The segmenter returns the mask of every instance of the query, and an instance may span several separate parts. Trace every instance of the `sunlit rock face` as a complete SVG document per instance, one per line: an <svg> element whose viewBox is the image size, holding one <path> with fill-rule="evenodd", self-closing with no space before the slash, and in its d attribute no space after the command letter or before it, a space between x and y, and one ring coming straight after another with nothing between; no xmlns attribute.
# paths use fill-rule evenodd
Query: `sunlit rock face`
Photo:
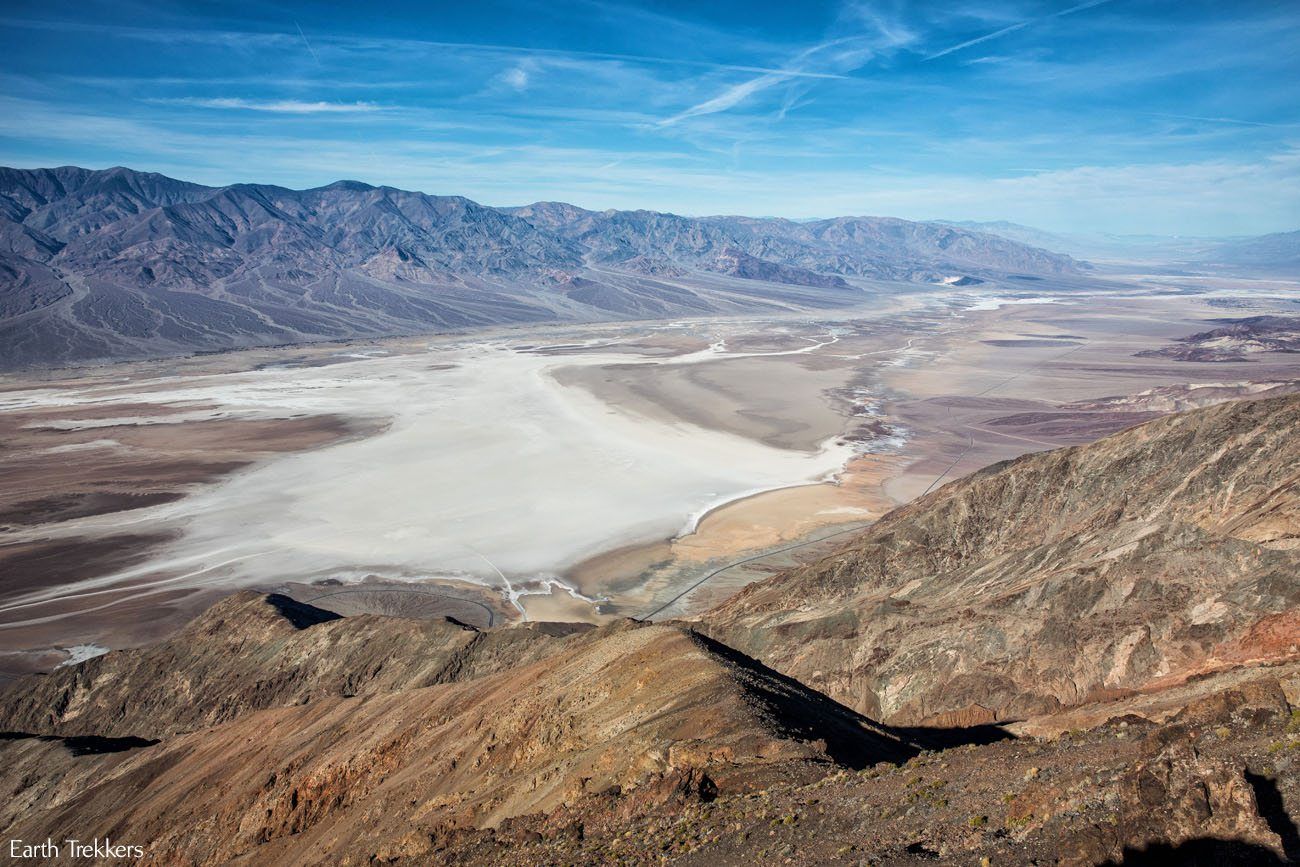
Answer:
<svg viewBox="0 0 1300 867"><path fill-rule="evenodd" d="M1297 650L1300 493L1288 480L1300 459L1300 397L1234 402L1155 421L1081 447L1044 452L984 469L897 510L827 559L749 588L703 618L710 633L872 716L894 723L974 724L1050 713L1103 696L1176 682L1249 659L1285 658Z"/></svg>

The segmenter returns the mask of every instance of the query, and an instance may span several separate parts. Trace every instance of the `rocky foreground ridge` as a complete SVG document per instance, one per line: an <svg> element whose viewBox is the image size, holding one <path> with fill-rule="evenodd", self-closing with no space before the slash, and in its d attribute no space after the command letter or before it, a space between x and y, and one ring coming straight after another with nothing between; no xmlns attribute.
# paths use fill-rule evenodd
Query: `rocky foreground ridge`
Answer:
<svg viewBox="0 0 1300 867"><path fill-rule="evenodd" d="M100 835L143 847L151 864L554 864L661 863L922 864L1280 863L1300 856L1300 656L1296 432L1300 397L1231 403L1158 420L1086 446L1024 457L957 481L890 515L823 561L753 586L696 623L536 624L480 631L453 622L336 614L278 597L242 592L219 603L170 640L15 682L0 695L0 828L10 839Z"/></svg>
<svg viewBox="0 0 1300 867"><path fill-rule="evenodd" d="M1034 454L981 470L887 515L830 558L750 587L707 615L701 629L873 718L904 724L966 725L1036 717L1099 698L1112 698L1233 666L1295 654L1300 642L1300 397L1229 403L1153 421L1088 445Z"/></svg>

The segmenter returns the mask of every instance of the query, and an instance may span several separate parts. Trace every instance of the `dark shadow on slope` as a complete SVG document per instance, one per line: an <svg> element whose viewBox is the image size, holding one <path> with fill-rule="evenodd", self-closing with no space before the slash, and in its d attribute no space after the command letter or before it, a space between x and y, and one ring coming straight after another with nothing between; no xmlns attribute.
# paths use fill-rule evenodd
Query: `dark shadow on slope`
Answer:
<svg viewBox="0 0 1300 867"><path fill-rule="evenodd" d="M149 739L133 736L119 737L90 736L71 736L59 738L70 754L75 756L88 755L94 755L119 752L154 745L160 741L153 739Z"/></svg>
<svg viewBox="0 0 1300 867"><path fill-rule="evenodd" d="M1176 845L1156 843L1140 848L1126 846L1119 861L1109 860L1100 867L1226 867L1230 865L1250 865L1254 867L1266 867L1288 863L1271 850L1259 845L1246 842L1213 838L1199 838Z"/></svg>
<svg viewBox="0 0 1300 867"><path fill-rule="evenodd" d="M759 704L769 720L784 736L803 741L823 741L826 752L835 763L854 769L860 769L880 762L903 763L922 750L893 730L870 719L795 680L728 646L697 632L688 631L689 635L708 652L726 662L734 670L737 680Z"/></svg>
<svg viewBox="0 0 1300 867"><path fill-rule="evenodd" d="M1280 837L1286 857L1291 862L1300 863L1300 830L1286 809L1276 780L1247 771L1244 776L1254 791L1260 816L1265 820L1271 830Z"/></svg>
<svg viewBox="0 0 1300 867"><path fill-rule="evenodd" d="M710 652L745 673L744 681L764 702L773 719L789 736L803 740L824 740L828 754L837 763L857 770L879 762L903 763L924 750L942 750L970 744L983 745L1015 737L999 725L981 725L962 728L894 727L881 724L841 704L795 679L774 670L735 649L692 629L691 636Z"/></svg>
<svg viewBox="0 0 1300 867"><path fill-rule="evenodd" d="M936 861L940 860L940 853L920 840L909 844L905 847L904 852L915 859L919 860Z"/></svg>
<svg viewBox="0 0 1300 867"><path fill-rule="evenodd" d="M304 629L325 622L341 619L342 615L304 603L299 602L282 594L273 593L266 595L266 602L297 629Z"/></svg>
<svg viewBox="0 0 1300 867"><path fill-rule="evenodd" d="M11 732L0 732L0 741L9 740L36 739L45 742L59 743L73 756L96 755L120 752L154 745L160 741L154 739L147 739L135 736L119 737L109 737L94 735L70 736L42 735L24 732Z"/></svg>

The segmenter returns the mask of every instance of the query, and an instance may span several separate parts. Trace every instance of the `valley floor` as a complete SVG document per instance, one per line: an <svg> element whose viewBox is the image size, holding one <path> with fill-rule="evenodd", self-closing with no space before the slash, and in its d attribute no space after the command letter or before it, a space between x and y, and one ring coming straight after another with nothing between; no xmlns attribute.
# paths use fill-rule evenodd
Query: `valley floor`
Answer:
<svg viewBox="0 0 1300 867"><path fill-rule="evenodd" d="M7 446L0 463L0 673L42 670L88 648L134 646L167 634L213 599L241 586L271 589L342 612L445 616L484 627L521 618L597 622L623 616L690 616L771 572L815 557L896 505L982 466L1030 451L1083 442L1170 411L1243 395L1281 393L1300 385L1297 357L1272 352L1229 363L1136 356L1200 329L1209 318L1291 311L1277 286L1179 284L1137 280L1097 293L929 291L893 296L871 308L824 315L534 328L432 339L265 350L106 367L66 374L7 378L0 392L0 426Z"/></svg>

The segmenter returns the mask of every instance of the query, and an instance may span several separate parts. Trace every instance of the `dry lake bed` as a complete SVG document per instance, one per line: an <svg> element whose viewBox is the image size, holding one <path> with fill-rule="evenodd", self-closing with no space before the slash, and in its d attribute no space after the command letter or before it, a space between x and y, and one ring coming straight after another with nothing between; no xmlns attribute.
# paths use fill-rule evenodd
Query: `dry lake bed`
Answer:
<svg viewBox="0 0 1300 867"><path fill-rule="evenodd" d="M771 571L823 553L891 508L978 467L1033 451L1090 440L1179 407L1298 387L1300 357L1276 353L1217 363L1140 356L1228 316L1295 312L1293 285L1149 280L1136 275L1102 293L915 291L872 306L828 315L531 328L432 338L263 350L0 379L0 671L8 676L165 635L214 596L244 586L278 590L335 609L452 617L478 625L516 620L689 616Z"/></svg>

